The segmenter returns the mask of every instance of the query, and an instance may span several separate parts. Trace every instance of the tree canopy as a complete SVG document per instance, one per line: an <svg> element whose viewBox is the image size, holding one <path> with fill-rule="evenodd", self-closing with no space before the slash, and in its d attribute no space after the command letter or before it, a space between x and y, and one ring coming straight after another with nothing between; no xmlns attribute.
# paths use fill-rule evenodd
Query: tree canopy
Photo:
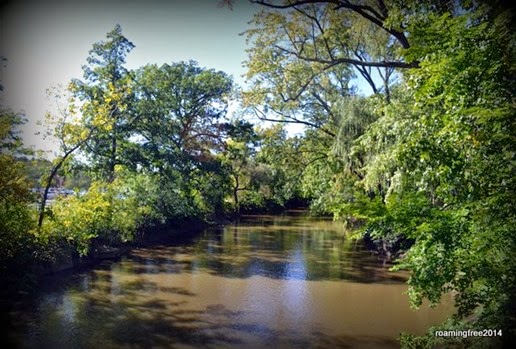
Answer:
<svg viewBox="0 0 516 349"><path fill-rule="evenodd" d="M247 101L253 108L261 110L263 119L277 119L281 122L300 122L313 128L303 135L311 151L321 148L323 163L315 162L304 171L303 184L315 208L332 213L357 225L387 253L397 246L405 246L397 267L411 270L410 294L413 305L419 306L424 297L437 304L444 293L456 292L457 314L450 326L504 328L505 342L514 337L514 273L516 265L513 255L514 245L514 140L514 39L513 12L498 3L449 2L341 1L252 1L263 6L263 11L250 23L255 26L246 32L252 45L247 63L250 87L246 94ZM356 96L349 82L358 73L371 85L373 96ZM466 346L496 345L500 338L471 342L464 340ZM306 107L316 100L313 90L318 92L320 112ZM404 344L410 346L419 341L405 336ZM335 72L347 77L341 86ZM321 143L321 130L331 138ZM436 345L436 338L427 338L429 345ZM374 79L370 68L380 69ZM328 84L319 84L325 78Z"/></svg>
<svg viewBox="0 0 516 349"><path fill-rule="evenodd" d="M15 260L17 253L54 243L73 247L83 256L100 244L117 244L139 238L151 227L187 219L212 219L241 213L288 206L291 201L308 201L313 212L334 215L396 263L395 268L410 271L409 294L415 308L425 299L436 305L444 294L454 293L457 313L441 328L473 329L486 328L503 330L503 337L474 339L401 336L404 347L490 347L510 344L515 337L515 217L514 213L515 113L513 93L515 84L513 12L500 4L465 1L266 1L256 0L263 10L255 16L248 30L247 88L239 93L227 73L199 66L195 61L151 64L132 70L124 67L126 57L134 47L117 25L107 36L107 40L94 44L84 69L84 79L71 81L63 114L50 116L54 132L61 140L61 153L44 182L48 188L56 171L78 166L82 154L86 160L79 165L94 178L87 192L55 200L44 223L45 202L40 207L39 229L35 223L35 210L28 205L32 199L19 155L25 151L16 130L23 120L11 111L2 111L1 128L2 143L0 187L2 216L0 260ZM243 97L241 114L228 115L228 102L237 94ZM354 83L361 76L374 92L370 96L359 95ZM290 137L285 126L294 122L305 127L302 133ZM254 125L240 115L278 122L272 126Z"/></svg>

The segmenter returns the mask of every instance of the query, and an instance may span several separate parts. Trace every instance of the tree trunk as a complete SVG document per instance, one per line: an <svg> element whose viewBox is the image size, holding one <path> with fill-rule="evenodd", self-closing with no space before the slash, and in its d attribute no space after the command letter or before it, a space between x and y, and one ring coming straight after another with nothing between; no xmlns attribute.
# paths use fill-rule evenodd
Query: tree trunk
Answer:
<svg viewBox="0 0 516 349"><path fill-rule="evenodd" d="M238 217L240 214L240 210L238 198L239 183L238 176L235 176L235 185L233 189L233 195L235 207L234 208L234 213L235 217Z"/></svg>
<svg viewBox="0 0 516 349"><path fill-rule="evenodd" d="M46 183L45 188L40 206L40 209L38 221L38 228L41 228L42 224L43 224L45 208L49 190L52 182L54 178L58 171L66 160L74 151L80 147L83 142L81 142L64 153L63 157L53 166Z"/></svg>

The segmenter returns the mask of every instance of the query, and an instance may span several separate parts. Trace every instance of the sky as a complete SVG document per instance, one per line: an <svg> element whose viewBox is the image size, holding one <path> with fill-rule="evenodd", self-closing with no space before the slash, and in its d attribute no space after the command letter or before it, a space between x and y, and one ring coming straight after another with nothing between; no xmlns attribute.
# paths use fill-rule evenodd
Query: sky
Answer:
<svg viewBox="0 0 516 349"><path fill-rule="evenodd" d="M47 99L46 90L60 84L65 85L73 78L84 78L81 66L85 64L88 53L94 43L105 39L107 33L120 23L124 35L135 45L135 49L128 54L126 68L137 68L149 63L163 64L192 59L199 62L199 66L223 71L233 76L235 82L243 87L245 69L241 63L247 58L245 36L238 35L248 29L248 23L261 7L244 0L235 1L232 9L219 6L219 0L145 0L17 0L4 2L0 6L0 55L7 58L7 65L0 70L0 79L5 91L0 92L0 104L16 112L24 113L29 122L22 129L25 145L41 149L57 151L57 145L34 133L44 131L36 122L43 120L46 112L55 108L55 100Z"/></svg>
<svg viewBox="0 0 516 349"><path fill-rule="evenodd" d="M41 129L35 123L43 119L46 111L53 108L54 101L46 97L46 89L61 84L65 85L73 78L83 78L81 66L85 64L88 53L94 43L105 39L107 33L117 24L121 24L123 33L136 47L128 54L126 67L132 69L151 63L163 64L193 59L203 67L221 70L233 76L236 83L244 85L242 74L246 73L241 63L246 59L245 47L245 36L238 35L247 29L248 23L259 9L247 1L236 1L232 10L226 7L220 7L218 0L185 1L171 0L167 1L107 0L16 0L2 5L0 16L0 55L7 58L7 64L2 70L0 78L4 87L0 101L2 105L23 113L29 121L23 130L25 144L48 150L56 146L33 134Z"/></svg>

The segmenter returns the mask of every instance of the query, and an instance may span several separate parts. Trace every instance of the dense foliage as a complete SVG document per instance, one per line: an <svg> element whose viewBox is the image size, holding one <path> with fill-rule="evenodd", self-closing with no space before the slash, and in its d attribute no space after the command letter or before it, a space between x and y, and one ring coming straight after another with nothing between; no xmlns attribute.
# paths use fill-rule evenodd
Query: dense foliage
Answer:
<svg viewBox="0 0 516 349"><path fill-rule="evenodd" d="M28 205L31 201L30 183L26 177L24 163L16 159L20 156L27 155L27 150L23 146L18 129L24 122L23 118L9 110L1 109L0 114L0 226L0 273L4 272L7 264L20 255L29 253L28 247L32 246L33 240L27 231L34 227L33 214Z"/></svg>
<svg viewBox="0 0 516 349"><path fill-rule="evenodd" d="M281 122L298 122L309 126L301 143L322 156L303 170L302 187L311 198L313 208L343 218L376 243L383 253L400 255L396 268L411 270L410 296L413 306L420 306L424 297L437 304L444 293L456 294L457 315L442 328L503 328L504 338L447 339L403 337L403 344L408 347L451 345L458 347L491 347L509 343L515 334L515 289L514 182L515 142L514 125L514 40L513 13L500 5L465 2L407 2L289 1L279 2L255 1L263 6L263 13L252 22L256 27L246 32L255 45L250 51L248 66L251 85L247 101L254 108L261 108L263 119L279 118ZM339 94L320 94L329 90L317 82L326 79L334 84L340 80L328 74L348 75L354 72L361 75L371 86L374 95L367 97L353 96L353 85L344 85ZM315 84L319 93L318 105L326 107L326 119L319 119L319 113L306 111ZM383 79L383 88L379 88L369 74L372 68L378 68L378 76ZM310 159L309 153L300 153L303 159ZM298 69L305 74L294 74Z"/></svg>
<svg viewBox="0 0 516 349"><path fill-rule="evenodd" d="M60 151L50 162L39 152L27 152L16 129L24 122L20 116L6 110L2 111L2 200L1 259L3 267L9 263L27 264L51 262L57 258L58 250L72 250L82 257L103 246L112 246L142 238L150 228L189 220L212 220L238 214L242 200L247 209L265 209L272 204L278 207L295 195L293 189L280 194L289 187L283 172L269 155L262 155L263 161L258 159L256 148L264 137L275 138L264 130L256 133L252 124L239 118L227 118L228 101L234 91L232 79L225 73L201 67L194 61L158 65L147 65L131 71L124 67L126 57L134 46L122 33L121 27L117 25L108 35L105 41L94 44L84 69L84 80L75 79L65 88L49 89L49 96L55 99L58 111L46 115L47 135L58 141ZM264 154L271 151L272 144L263 143ZM282 139L287 139L284 130L277 129ZM54 190L61 186L75 191Z"/></svg>
<svg viewBox="0 0 516 349"><path fill-rule="evenodd" d="M134 46L117 25L104 42L95 44L84 68L84 80L73 80L68 88L66 106L58 116L49 115L52 133L60 140L61 152L43 177L42 186L48 188L60 176L79 171L93 180L86 192L56 199L50 206L41 201L39 228L25 174L20 156L26 153L15 130L22 120L10 111L2 111L1 198L0 261L5 264L25 254L48 256L49 245L67 245L84 255L100 244L113 245L133 240L154 226L192 218L209 220L261 209L283 208L300 199L308 200L314 212L335 215L397 262L395 268L410 270L409 291L412 304L418 307L425 298L435 305L445 293L455 294L457 313L441 329L502 329L503 338L446 338L401 336L404 347L494 347L508 344L515 336L515 239L514 190L515 136L513 92L515 85L513 13L497 4L489 6L478 2L387 1L253 1L263 6L247 33L250 45L247 67L248 88L241 92L242 112L276 124L255 126L241 118L227 116L228 104L236 89L226 73L200 67L195 61L145 66L131 71L124 67L126 57ZM371 89L371 96L358 95L355 77L361 76ZM303 133L289 137L287 124L303 125Z"/></svg>

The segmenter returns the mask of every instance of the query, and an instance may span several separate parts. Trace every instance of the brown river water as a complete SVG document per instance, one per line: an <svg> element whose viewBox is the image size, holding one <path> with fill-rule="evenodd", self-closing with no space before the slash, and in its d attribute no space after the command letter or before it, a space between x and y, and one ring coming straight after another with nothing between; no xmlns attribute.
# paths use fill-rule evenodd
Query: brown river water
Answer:
<svg viewBox="0 0 516 349"><path fill-rule="evenodd" d="M117 261L105 261L87 270L48 278L31 301L13 305L8 316L8 339L12 346L24 348L347 348L398 348L397 338L401 332L423 334L428 327L439 323L454 311L451 297L444 298L440 306L433 308L424 305L417 311L410 309L407 294L406 273L388 271L389 265L364 248L362 243L348 238L342 224L326 219L293 214L282 216L245 216L240 223L218 228L210 228L189 240L135 249Z"/></svg>

